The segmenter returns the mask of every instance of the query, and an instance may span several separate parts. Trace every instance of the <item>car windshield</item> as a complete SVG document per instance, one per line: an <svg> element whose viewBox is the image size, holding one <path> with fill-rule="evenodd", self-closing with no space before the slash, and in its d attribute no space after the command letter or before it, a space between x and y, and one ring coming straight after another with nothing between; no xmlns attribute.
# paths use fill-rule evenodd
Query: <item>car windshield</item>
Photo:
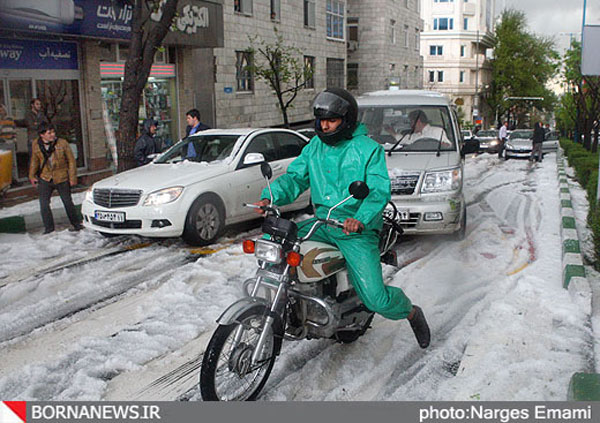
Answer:
<svg viewBox="0 0 600 423"><path fill-rule="evenodd" d="M497 131L491 130L482 130L477 133L478 138L479 137L496 137L497 135Z"/></svg>
<svg viewBox="0 0 600 423"><path fill-rule="evenodd" d="M548 140L558 140L558 132L552 131L547 134L545 139Z"/></svg>
<svg viewBox="0 0 600 423"><path fill-rule="evenodd" d="M437 151L438 147L442 151L455 151L455 140L451 122L449 108L441 106L359 106L359 120L366 125L370 137L380 143L388 152L399 140L400 142L393 151Z"/></svg>
<svg viewBox="0 0 600 423"><path fill-rule="evenodd" d="M510 140L517 139L528 139L532 138L533 134L533 130L515 130L517 131L513 131L510 135Z"/></svg>
<svg viewBox="0 0 600 423"><path fill-rule="evenodd" d="M209 162L220 161L228 157L231 153L235 144L239 137L238 135L205 135L193 136L185 138L165 152L154 162L157 163L173 163L187 160L197 162Z"/></svg>

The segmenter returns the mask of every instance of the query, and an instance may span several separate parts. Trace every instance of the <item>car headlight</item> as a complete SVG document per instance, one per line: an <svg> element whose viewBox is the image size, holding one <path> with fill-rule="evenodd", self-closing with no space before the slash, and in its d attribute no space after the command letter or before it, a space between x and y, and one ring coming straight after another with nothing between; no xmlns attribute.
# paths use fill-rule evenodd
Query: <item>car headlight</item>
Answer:
<svg viewBox="0 0 600 423"><path fill-rule="evenodd" d="M498 144L498 140L494 140L489 143L491 144L489 145L494 146Z"/></svg>
<svg viewBox="0 0 600 423"><path fill-rule="evenodd" d="M459 189L462 178L462 172L460 168L455 168L449 170L434 172L430 172L425 175L422 190L421 188L422 193L428 193L450 191Z"/></svg>
<svg viewBox="0 0 600 423"><path fill-rule="evenodd" d="M144 201L143 206L153 206L165 204L175 201L181 194L184 188L185 187L180 186L172 187L153 192L148 195Z"/></svg>
<svg viewBox="0 0 600 423"><path fill-rule="evenodd" d="M90 187L86 190L85 195L85 201L88 201L93 203L93 187Z"/></svg>
<svg viewBox="0 0 600 423"><path fill-rule="evenodd" d="M279 244L269 241L260 239L256 241L255 246L255 257L261 260L271 263L277 264L281 262L283 257L282 248Z"/></svg>
<svg viewBox="0 0 600 423"><path fill-rule="evenodd" d="M510 149L514 149L513 145L511 143L507 143L506 146L506 148Z"/></svg>

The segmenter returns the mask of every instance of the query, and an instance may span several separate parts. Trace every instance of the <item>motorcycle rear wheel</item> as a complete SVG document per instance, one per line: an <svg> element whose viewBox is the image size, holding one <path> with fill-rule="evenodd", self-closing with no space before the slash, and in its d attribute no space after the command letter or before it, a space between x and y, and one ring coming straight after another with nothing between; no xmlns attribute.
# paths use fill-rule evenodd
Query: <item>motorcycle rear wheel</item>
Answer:
<svg viewBox="0 0 600 423"><path fill-rule="evenodd" d="M252 355L264 326L266 308L253 308L241 314L236 323L228 325L220 325L215 331L204 354L200 376L200 388L203 401L251 401L255 400L268 379L276 358L275 338L273 332L268 335L263 356L267 358L253 368L249 368ZM234 341L238 328L242 331L240 341L234 346Z"/></svg>

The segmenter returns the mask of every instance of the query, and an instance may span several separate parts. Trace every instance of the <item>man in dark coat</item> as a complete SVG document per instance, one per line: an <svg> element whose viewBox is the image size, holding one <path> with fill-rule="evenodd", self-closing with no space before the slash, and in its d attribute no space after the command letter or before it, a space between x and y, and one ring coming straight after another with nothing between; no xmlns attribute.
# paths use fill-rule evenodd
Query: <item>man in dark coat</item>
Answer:
<svg viewBox="0 0 600 423"><path fill-rule="evenodd" d="M153 160L147 156L161 152L157 145L155 137L158 123L152 119L147 119L143 121L142 130L142 134L136 142L134 150L134 157L138 165L141 166L151 162Z"/></svg>
<svg viewBox="0 0 600 423"><path fill-rule="evenodd" d="M541 162L543 158L542 149L543 142L545 138L545 132L540 122L536 122L535 125L533 135L533 147L532 151L531 160L536 160L539 162Z"/></svg>

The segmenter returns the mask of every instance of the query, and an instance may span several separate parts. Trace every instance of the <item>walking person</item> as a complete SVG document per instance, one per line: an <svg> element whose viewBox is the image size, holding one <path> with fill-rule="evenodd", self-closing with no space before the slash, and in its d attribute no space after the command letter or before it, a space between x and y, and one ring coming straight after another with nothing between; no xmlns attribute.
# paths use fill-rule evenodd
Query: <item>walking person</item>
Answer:
<svg viewBox="0 0 600 423"><path fill-rule="evenodd" d="M50 204L50 200L54 189L58 191L68 217L72 227L69 231L78 231L84 228L73 203L71 195L71 187L77 185L77 168L75 159L67 141L57 137L54 125L44 122L39 125L38 132L39 136L37 140L32 146L32 153L29 171L29 179L31 184L38 187L40 210L45 230L44 235L54 231L54 222Z"/></svg>
<svg viewBox="0 0 600 423"><path fill-rule="evenodd" d="M501 142L501 144L498 151L498 158L502 158L505 147L505 144L507 140L508 136L508 121L505 121L501 127L500 126L498 137Z"/></svg>
<svg viewBox="0 0 600 423"><path fill-rule="evenodd" d="M30 111L26 115L24 121L25 125L27 129L27 134L28 152L30 160L32 156L32 145L37 141L38 137L38 129L42 123L49 123L49 122L42 110L42 104L41 100L37 98L33 98L30 102Z"/></svg>
<svg viewBox="0 0 600 423"><path fill-rule="evenodd" d="M545 137L545 132L542 126L541 122L536 122L534 127L533 138L532 142L533 144L532 152L530 160L535 160L541 162L543 158L542 148Z"/></svg>

